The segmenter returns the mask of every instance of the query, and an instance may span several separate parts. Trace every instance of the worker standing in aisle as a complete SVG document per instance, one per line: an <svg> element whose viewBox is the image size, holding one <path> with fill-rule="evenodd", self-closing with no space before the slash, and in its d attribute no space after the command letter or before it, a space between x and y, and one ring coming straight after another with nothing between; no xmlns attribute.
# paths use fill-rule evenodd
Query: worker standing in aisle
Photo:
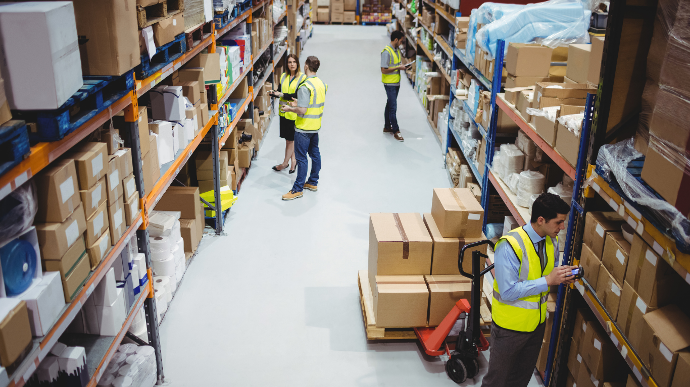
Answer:
<svg viewBox="0 0 690 387"><path fill-rule="evenodd" d="M558 233L565 228L564 223L570 208L559 196L544 192L534 201L531 219L531 223L513 230L501 238L496 245L495 256L495 277L493 285L491 344L488 373L483 380L482 387L523 387L527 386L533 374L544 337L549 286L574 283L575 279L572 275L572 266L559 266L554 268L555 259L558 255Z"/></svg>
<svg viewBox="0 0 690 387"><path fill-rule="evenodd" d="M299 59L296 54L288 54L287 65L288 70L281 75L280 82L280 91L276 92L272 90L268 93L280 97L279 103L281 107L290 104L288 103L297 97L297 87L306 79L306 75L299 70ZM272 167L276 171L281 171L291 165L293 166L289 171L290 174L294 173L296 168L296 160L294 152L295 122L297 114L293 112L285 112L279 108L280 122L280 137L286 139L286 146L285 157L283 163Z"/></svg>
<svg viewBox="0 0 690 387"><path fill-rule="evenodd" d="M282 196L282 200L292 200L302 197L304 188L313 191L317 191L321 160L318 143L319 139L318 133L321 127L321 119L323 114L327 89L327 85L315 75L321 64L316 56L310 56L305 60L304 72L307 78L299 86L297 93L297 101L282 107L285 112L293 112L297 114L295 125L295 154L297 162L297 177L291 190L286 194ZM306 182L308 162L307 153L313 162L309 178Z"/></svg>
<svg viewBox="0 0 690 387"><path fill-rule="evenodd" d="M381 55L381 67L382 79L387 97L387 101L384 112L385 122L383 131L393 133L395 139L402 142L404 139L400 133L396 115L397 107L397 98L400 87L400 70L405 70L405 66L401 65L402 61L402 56L399 48L403 43L405 37L403 32L396 30L391 33L391 43L382 50Z"/></svg>

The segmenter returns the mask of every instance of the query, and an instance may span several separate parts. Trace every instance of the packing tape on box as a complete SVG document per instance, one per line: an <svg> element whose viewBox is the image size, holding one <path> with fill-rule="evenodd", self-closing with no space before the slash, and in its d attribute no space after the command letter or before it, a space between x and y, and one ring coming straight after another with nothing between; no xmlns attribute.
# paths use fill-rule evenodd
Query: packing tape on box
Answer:
<svg viewBox="0 0 690 387"><path fill-rule="evenodd" d="M170 282L170 278L165 276L156 276L158 277L154 277L154 290L159 289L163 289L165 290L167 295L168 295L167 300L167 302L170 302L172 298L172 292Z"/></svg>
<svg viewBox="0 0 690 387"><path fill-rule="evenodd" d="M398 213L394 213L393 215L396 226L397 227L403 242L403 259L408 259L409 257L409 241L403 227Z"/></svg>
<svg viewBox="0 0 690 387"><path fill-rule="evenodd" d="M450 191L456 202L461 211L465 211L466 209L455 188L451 188ZM467 228L467 223L466 221L460 230L462 236L465 232ZM470 216L472 215L471 213Z"/></svg>
<svg viewBox="0 0 690 387"><path fill-rule="evenodd" d="M0 260L2 267L2 273L7 294L9 296L19 295L30 287L37 269L37 259L35 249L31 243L22 239L14 239L0 249Z"/></svg>
<svg viewBox="0 0 690 387"><path fill-rule="evenodd" d="M153 270L156 275L169 276L175 276L175 262L170 252L166 253L169 255L168 259L157 261L152 261Z"/></svg>

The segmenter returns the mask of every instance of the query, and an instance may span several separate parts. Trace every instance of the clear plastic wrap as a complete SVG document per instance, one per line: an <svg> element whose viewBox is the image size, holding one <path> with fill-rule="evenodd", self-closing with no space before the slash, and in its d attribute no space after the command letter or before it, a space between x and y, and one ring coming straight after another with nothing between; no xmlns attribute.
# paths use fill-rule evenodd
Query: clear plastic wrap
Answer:
<svg viewBox="0 0 690 387"><path fill-rule="evenodd" d="M517 12L526 6L522 4L507 4L486 2L482 4L478 8L471 11L467 38L466 55L470 62L474 63L475 47L475 38L478 25L485 25L500 19L510 13Z"/></svg>
<svg viewBox="0 0 690 387"><path fill-rule="evenodd" d="M516 173L511 173L504 182L507 184L509 189L512 193L517 194L520 176L520 174Z"/></svg>
<svg viewBox="0 0 690 387"><path fill-rule="evenodd" d="M534 116L542 116L555 123L557 117L560 110L560 106L553 106L549 107L545 107L541 109L529 108L526 109L527 114Z"/></svg>
<svg viewBox="0 0 690 387"><path fill-rule="evenodd" d="M558 117L557 122L566 127L569 131L573 133L579 137L581 131L584 118L584 113L578 113L580 114L565 115Z"/></svg>
<svg viewBox="0 0 690 387"><path fill-rule="evenodd" d="M526 157L532 159L535 157L537 148L536 144L521 130L520 130L516 139L515 145L521 150Z"/></svg>
<svg viewBox="0 0 690 387"><path fill-rule="evenodd" d="M588 31L591 13L579 0L551 0L545 2L527 5L487 24L476 32L476 42L483 50L488 52L489 61L495 59L497 40L506 40L505 51L508 47L508 43L525 43L536 42L550 47L565 46L574 43L590 43Z"/></svg>
<svg viewBox="0 0 690 387"><path fill-rule="evenodd" d="M533 194L539 194L544 191L545 177L542 173L535 171L522 171L519 176L517 190L517 205L525 208L529 207L530 199Z"/></svg>
<svg viewBox="0 0 690 387"><path fill-rule="evenodd" d="M666 201L658 198L644 186L642 182L634 177L628 172L627 167L631 161L639 158L643 155L634 149L632 138L616 143L602 146L597 157L597 169L606 181L616 181L624 195L631 201L640 206L648 208L654 212L656 221L662 229L669 229L676 240L679 248L686 252L690 251L690 223L686 217L672 205Z"/></svg>
<svg viewBox="0 0 690 387"><path fill-rule="evenodd" d="M572 200L573 190L573 186L567 186L562 183L558 183L556 186L548 188L547 192L557 195L568 204L570 204Z"/></svg>
<svg viewBox="0 0 690 387"><path fill-rule="evenodd" d="M513 144L509 144L513 147L507 147L502 151L503 163L503 167L504 169L502 175L504 176L508 176L514 173L520 173L523 169L525 155Z"/></svg>
<svg viewBox="0 0 690 387"><path fill-rule="evenodd" d="M0 201L0 246L4 245L15 238L22 234L33 225L35 216L37 212L37 198L33 180L22 185Z"/></svg>

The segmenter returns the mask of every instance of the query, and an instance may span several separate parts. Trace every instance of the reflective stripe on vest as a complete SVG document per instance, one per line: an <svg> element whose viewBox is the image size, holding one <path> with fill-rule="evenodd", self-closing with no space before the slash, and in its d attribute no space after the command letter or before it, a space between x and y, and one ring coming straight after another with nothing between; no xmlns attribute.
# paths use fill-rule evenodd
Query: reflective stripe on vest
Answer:
<svg viewBox="0 0 690 387"><path fill-rule="evenodd" d="M291 83L289 73L283 73L281 76L280 83L281 85L280 92L286 94L294 94L301 83L306 79L306 75L302 73L298 73L295 77ZM293 112L286 112L282 111L282 108L279 108L279 115L293 121L297 119L297 114ZM282 96L279 101L279 105L288 105L290 101L286 100Z"/></svg>
<svg viewBox="0 0 690 387"><path fill-rule="evenodd" d="M322 118L325 102L325 95L328 88L326 84L316 77L311 77L302 82L299 87L305 87L309 90L310 94L309 104L306 111L303 115L298 114L295 123L296 128L305 131L318 131L321 127L321 116Z"/></svg>
<svg viewBox="0 0 690 387"><path fill-rule="evenodd" d="M389 62L389 67L395 67L401 65L401 55L398 55L396 50L389 46L386 46L382 51L388 51L389 55L392 60L392 64L390 59ZM382 82L388 84L399 83L401 78L398 70L394 73L388 74L382 74Z"/></svg>
<svg viewBox="0 0 690 387"><path fill-rule="evenodd" d="M547 313L546 302L548 298L548 289L540 294L524 297L514 301L503 300L496 279L494 279L493 288L492 319L498 325L506 329L524 332L533 332L539 324L545 322ZM553 270L555 261L555 248L558 244L557 237L555 245L549 235L545 239L545 245L546 263L543 271L541 265L541 259L536 251L533 243L524 229L520 227L513 230L502 237L496 245L496 249L501 244L508 242L520 262L518 282L531 281L546 276Z"/></svg>

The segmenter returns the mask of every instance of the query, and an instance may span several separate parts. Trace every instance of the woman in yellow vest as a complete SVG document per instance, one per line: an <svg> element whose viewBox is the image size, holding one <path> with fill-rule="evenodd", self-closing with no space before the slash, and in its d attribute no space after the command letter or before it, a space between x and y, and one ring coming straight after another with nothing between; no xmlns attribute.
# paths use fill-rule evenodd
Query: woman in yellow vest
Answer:
<svg viewBox="0 0 690 387"><path fill-rule="evenodd" d="M287 71L282 74L280 78L280 92L270 91L272 95L280 97L280 105L279 109L280 121L280 137L286 139L286 146L284 162L272 168L276 171L281 171L291 165L293 166L289 171L290 175L295 172L296 164L296 160L294 152L295 122L298 114L281 110L284 105L288 105L290 101L297 98L297 90L299 85L306 79L306 75L299 70L299 58L294 53L287 56Z"/></svg>
<svg viewBox="0 0 690 387"><path fill-rule="evenodd" d="M523 387L528 385L535 368L544 337L549 286L564 284L570 284L575 281L572 272L575 267L566 265L555 267L555 261L558 256L558 233L565 228L565 219L571 208L558 196L547 192L538 197L534 203L530 223L503 235L496 245L494 261L495 276L493 286L492 321L491 334L492 338L488 372L483 380L482 387Z"/></svg>

